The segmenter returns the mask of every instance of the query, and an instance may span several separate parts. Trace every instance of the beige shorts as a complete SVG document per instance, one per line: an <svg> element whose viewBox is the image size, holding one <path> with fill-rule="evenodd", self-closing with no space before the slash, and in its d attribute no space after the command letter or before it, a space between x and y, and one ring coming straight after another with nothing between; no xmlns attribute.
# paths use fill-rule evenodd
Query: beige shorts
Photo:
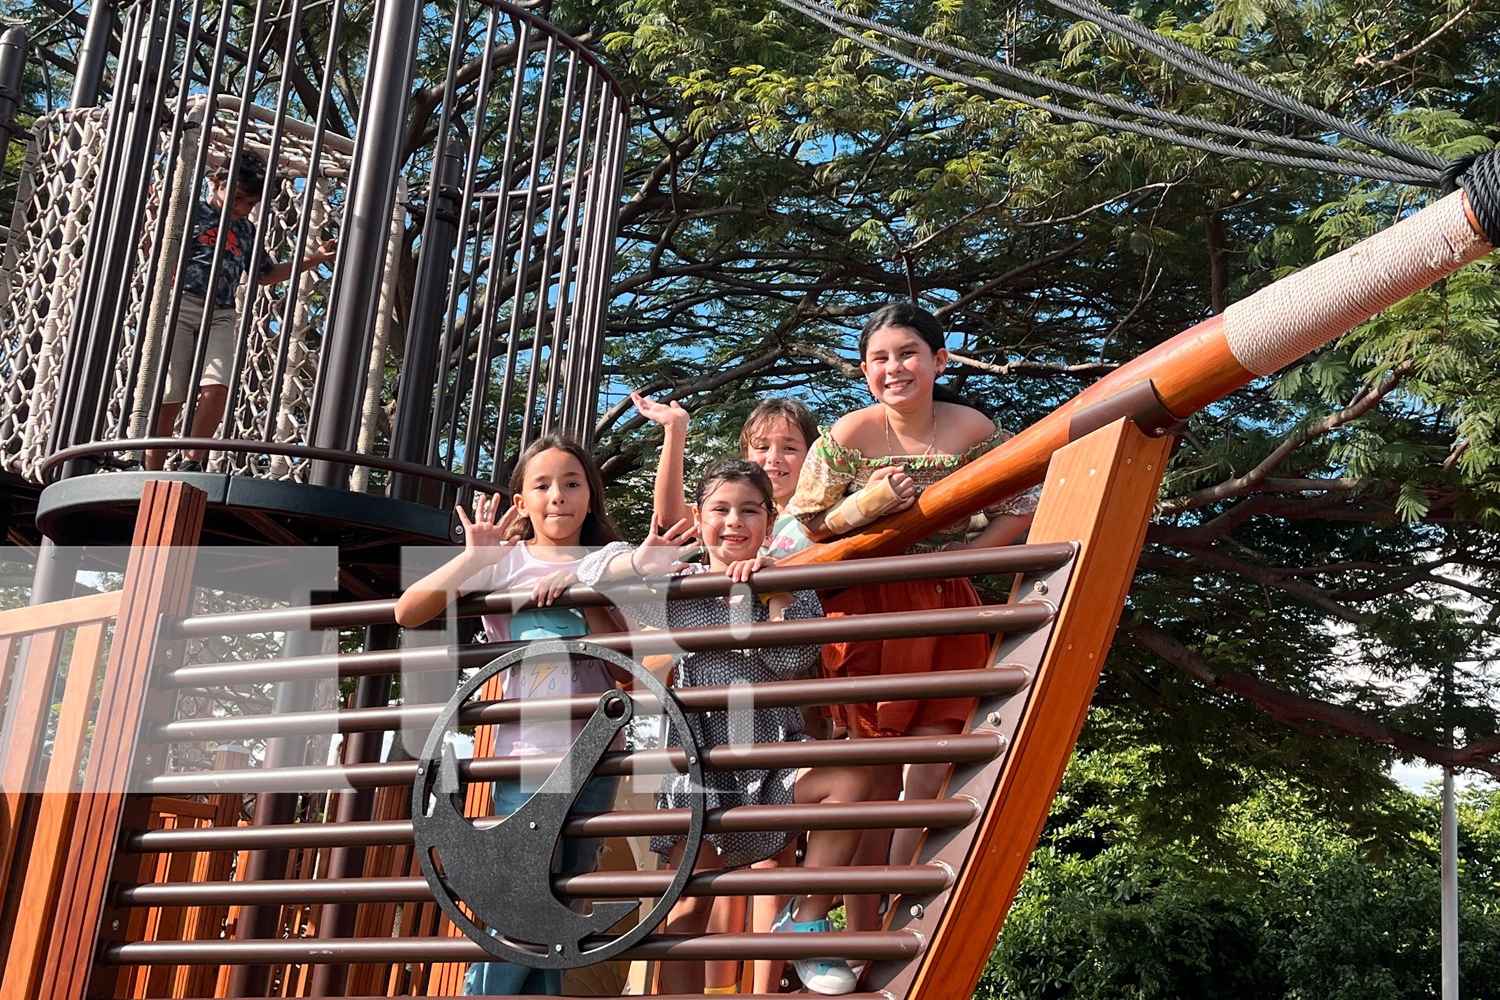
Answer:
<svg viewBox="0 0 1500 1000"><path fill-rule="evenodd" d="M163 402L168 403L183 403L187 397L187 383L191 375L195 345L205 303L204 297L184 292L174 337ZM238 317L233 306L216 306L209 331L205 361L199 385L227 385L232 358Z"/></svg>

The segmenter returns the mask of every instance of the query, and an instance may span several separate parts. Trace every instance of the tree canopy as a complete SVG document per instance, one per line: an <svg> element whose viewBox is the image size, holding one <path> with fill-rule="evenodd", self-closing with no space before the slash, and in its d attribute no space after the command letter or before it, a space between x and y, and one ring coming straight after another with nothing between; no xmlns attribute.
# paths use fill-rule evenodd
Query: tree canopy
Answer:
<svg viewBox="0 0 1500 1000"><path fill-rule="evenodd" d="M1019 430L1118 365L1283 275L1383 228L1436 197L1430 190L1228 159L1068 121L897 65L768 0L541 0L529 4L601 52L632 99L634 124L622 201L596 447L626 524L650 501L644 478L660 438L629 406L630 387L680 401L693 412L692 459L731 451L742 418L759 397L791 393L813 402L826 424L865 400L852 345L862 319L890 299L913 299L938 314L950 330L950 384ZM1488 258L1400 304L1293 367L1255 382L1192 418L1173 460L1083 747L1140 761L1129 835L1212 858L1233 852L1234 817L1288 795L1322 827L1286 838L1286 851L1333 852L1318 878L1336 879L1339 851L1410 842L1413 814L1393 807L1387 769L1395 756L1500 774L1500 717L1487 678L1496 644L1500 513L1500 283ZM1217 3L1139 3L1129 15L1276 88L1447 157L1490 149L1500 131L1500 13L1464 0L1223 0ZM942 0L850 5L874 18L1064 80L1168 110L1324 141L1319 131L1191 78L1118 38L1042 4ZM83 17L57 0L28 0L15 8L64 78ZM432 121L444 39L424 41L408 134L420 138ZM344 66L343 124L357 101L358 63ZM1036 862L1042 880L1071 863L1053 845ZM351 36L368 32L370 5L349 4ZM28 112L42 110L42 73L28 75ZM415 190L427 168L413 141L409 178ZM1117 879L1106 852L1083 862ZM1114 919L1084 907L1066 920Z"/></svg>
<svg viewBox="0 0 1500 1000"><path fill-rule="evenodd" d="M1368 236L1435 197L1429 190L1226 159L1063 120L892 64L777 5L638 0L554 15L592 25L635 96L640 133L627 180L608 369L613 385L646 387L697 412L702 454L725 448L743 413L760 395L791 392L817 401L827 422L864 399L851 346L862 318L889 299L914 298L950 327L950 383L1018 430L1111 369L1281 275ZM1495 707L1482 679L1494 643L1495 283L1486 260L1397 306L1299 365L1255 383L1194 417L1170 469L1129 606L1096 703L1133 715L1178 778L1162 816L1205 818L1236 801L1244 779L1215 772L1215 761L1247 759L1312 788L1353 819L1380 784L1391 751L1498 772ZM1290 94L1447 156L1489 149L1495 136L1494 15L1454 4L1233 3L1136 6L1135 18ZM1168 68L1130 44L1039 4L869 4L869 16L1082 85L1199 117L1281 131L1282 118ZM619 398L600 416L600 450L617 478L649 459L654 440Z"/></svg>

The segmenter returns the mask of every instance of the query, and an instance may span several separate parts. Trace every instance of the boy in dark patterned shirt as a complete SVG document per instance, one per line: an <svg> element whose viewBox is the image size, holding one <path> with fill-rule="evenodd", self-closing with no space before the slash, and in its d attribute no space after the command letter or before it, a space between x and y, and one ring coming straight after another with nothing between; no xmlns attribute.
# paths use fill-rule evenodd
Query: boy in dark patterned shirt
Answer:
<svg viewBox="0 0 1500 1000"><path fill-rule="evenodd" d="M264 189L266 165L260 154L246 150L241 153L227 231L220 256L203 370L199 383L199 399L187 437L214 437L223 416L239 323L235 306L237 289L252 260L256 244L256 228L249 218ZM167 381L155 435L169 436L187 396L196 343L207 301L207 286L213 263L223 205L229 191L227 162L210 177L211 196L196 205L187 263L181 275L182 297L167 372ZM274 264L262 258L258 267L258 283L264 285L287 280L293 271L290 263ZM334 259L338 241L328 240L302 261L304 270ZM182 471L201 471L205 451L191 451L179 465ZM153 471L162 468L167 453L158 450L147 452L145 467Z"/></svg>

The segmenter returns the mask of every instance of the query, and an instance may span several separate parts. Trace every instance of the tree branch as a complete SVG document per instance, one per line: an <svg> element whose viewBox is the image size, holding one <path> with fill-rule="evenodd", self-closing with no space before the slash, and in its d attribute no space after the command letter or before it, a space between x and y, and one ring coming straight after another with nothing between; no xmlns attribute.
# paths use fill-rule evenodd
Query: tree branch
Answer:
<svg viewBox="0 0 1500 1000"><path fill-rule="evenodd" d="M1357 625L1363 616L1334 599L1318 587L1293 579L1289 579L1274 568L1230 557L1211 547L1174 546L1181 548L1194 558L1223 570L1234 573L1261 585L1277 589L1323 609L1341 620ZM1184 561L1157 554L1146 554L1141 558L1149 564L1174 565Z"/></svg>
<svg viewBox="0 0 1500 1000"><path fill-rule="evenodd" d="M1500 778L1500 764L1491 759L1500 749L1500 737L1488 737L1459 748L1444 747L1392 727L1370 713L1289 692L1257 678L1231 671L1222 671L1160 627L1145 622L1125 622L1121 627L1133 643L1155 654L1184 673L1215 690L1244 696L1281 723L1306 731L1331 735L1351 735L1386 745L1440 767L1477 769Z"/></svg>
<svg viewBox="0 0 1500 1000"><path fill-rule="evenodd" d="M1162 512L1166 514L1180 513L1247 493L1255 489L1296 450L1309 441L1325 435L1366 414L1399 385L1414 366L1410 360L1399 363L1377 386L1364 388L1348 406L1287 438L1271 454L1243 476L1228 480L1213 487L1180 497L1163 505Z"/></svg>
<svg viewBox="0 0 1500 1000"><path fill-rule="evenodd" d="M1120 364L1111 362L1083 363L1070 365L1028 361L1024 360L999 364L984 361L949 351L949 359L962 365L998 375L1069 375L1081 378L1098 378L1117 369Z"/></svg>
<svg viewBox="0 0 1500 1000"><path fill-rule="evenodd" d="M1358 55L1354 61L1355 65L1367 66L1374 69L1388 69L1396 66L1408 58L1419 53L1453 26L1461 19L1475 9L1477 3L1471 2L1449 18L1435 30L1419 42L1405 50L1394 54L1389 59L1377 61L1367 54Z"/></svg>
<svg viewBox="0 0 1500 1000"><path fill-rule="evenodd" d="M952 302L933 310L936 317L942 319L1009 282L1071 255L1088 243L1091 237L1086 235L1059 249L1019 265L986 282Z"/></svg>

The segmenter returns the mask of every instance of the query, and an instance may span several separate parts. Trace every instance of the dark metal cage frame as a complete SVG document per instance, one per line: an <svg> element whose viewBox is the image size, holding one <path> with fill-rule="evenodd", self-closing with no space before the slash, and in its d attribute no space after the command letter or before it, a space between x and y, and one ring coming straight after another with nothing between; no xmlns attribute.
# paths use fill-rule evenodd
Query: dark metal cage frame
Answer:
<svg viewBox="0 0 1500 1000"><path fill-rule="evenodd" d="M269 0L257 0L244 19L230 3L210 10L202 0L140 0L124 12L111 95L100 108L84 86L79 104L39 122L12 229L5 277L28 290L0 315L0 466L36 482L125 467L154 447L207 448L210 468L224 473L358 489L443 506L464 492L504 482L517 453L540 434L563 429L587 441L592 433L629 114L625 93L596 54L540 16L500 0L458 0L445 11L410 0L385 0L370 14L368 47L352 58L366 75L351 139L338 134L336 66L347 54L353 9L292 0L277 27ZM268 163L247 270L254 276L273 242L292 271L284 293L250 284L238 297L224 421L208 439L189 435L200 398L191 390L170 435L159 434L169 356L180 334L195 338L188 384L197 387L206 367L213 294L195 331L179 330L183 273L193 251L194 220L216 171L234 177L250 148ZM448 42L440 77L425 81L436 102L421 129L407 123L420 42L442 33ZM205 286L214 290L225 265L230 207L221 208ZM302 263L323 236L337 230L341 247L329 274ZM322 65L311 65L296 40L304 29L327 39ZM408 175L426 176L422 196L408 200L403 189ZM401 241L408 235L414 263L401 270ZM80 238L63 246L56 237L70 223Z"/></svg>

